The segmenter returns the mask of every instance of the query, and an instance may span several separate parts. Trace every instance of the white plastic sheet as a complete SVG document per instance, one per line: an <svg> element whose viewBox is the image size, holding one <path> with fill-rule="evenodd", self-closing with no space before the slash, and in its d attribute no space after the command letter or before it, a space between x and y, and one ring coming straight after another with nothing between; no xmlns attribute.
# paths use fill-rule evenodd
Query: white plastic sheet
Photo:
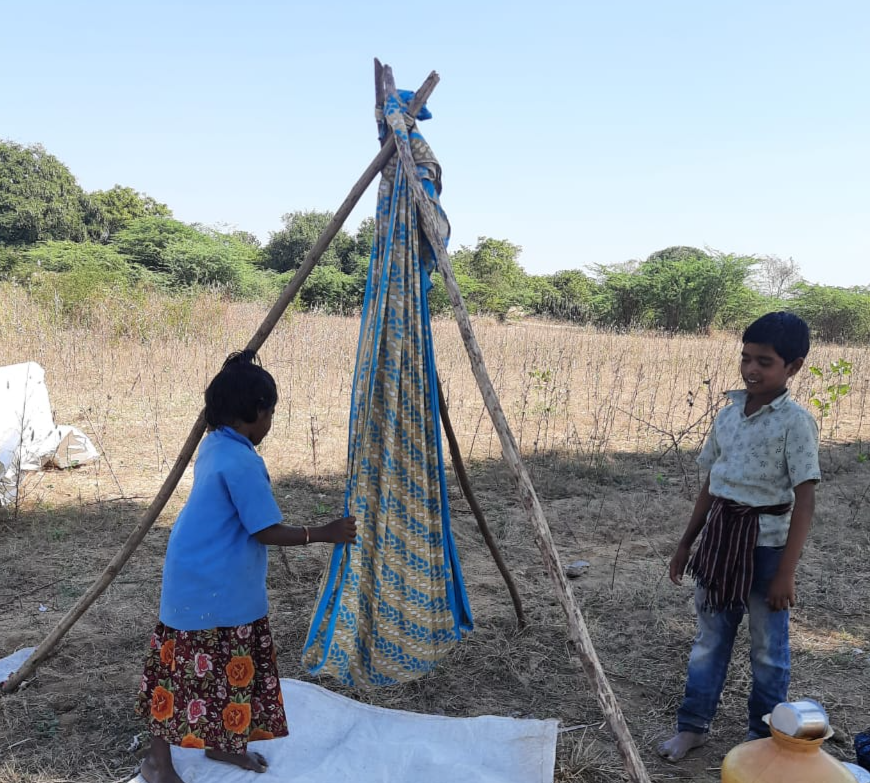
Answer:
<svg viewBox="0 0 870 783"><path fill-rule="evenodd" d="M98 459L99 454L87 436L75 427L65 425L55 426L43 368L33 361L0 368L0 505L14 502L20 481L20 471L38 470L51 463L61 468L71 467Z"/></svg>
<svg viewBox="0 0 870 783"><path fill-rule="evenodd" d="M6 681L30 656L36 649L35 647L22 648L0 660L0 684Z"/></svg>
<svg viewBox="0 0 870 783"><path fill-rule="evenodd" d="M310 683L282 678L282 686L290 730L288 738L251 743L251 749L263 753L270 765L266 773L255 775L257 783L453 783L553 783L558 721L497 717L451 718L375 707L349 699ZM204 758L203 751L172 747L173 759L178 774L188 783L252 783L251 773ZM129 783L145 783L139 775Z"/></svg>

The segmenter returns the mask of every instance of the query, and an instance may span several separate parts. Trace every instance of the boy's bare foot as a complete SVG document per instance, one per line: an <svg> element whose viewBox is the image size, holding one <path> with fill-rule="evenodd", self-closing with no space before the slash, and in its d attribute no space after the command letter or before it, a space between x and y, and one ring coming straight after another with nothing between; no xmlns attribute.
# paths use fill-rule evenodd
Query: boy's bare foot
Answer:
<svg viewBox="0 0 870 783"><path fill-rule="evenodd" d="M183 779L179 777L170 761L168 768L164 765L159 765L152 757L151 753L144 758L140 768L140 775L148 783L184 783Z"/></svg>
<svg viewBox="0 0 870 783"><path fill-rule="evenodd" d="M699 733L688 731L681 731L670 739L659 744L657 751L663 758L671 762L675 762L679 761L692 749L702 746L707 742L708 736L706 733Z"/></svg>
<svg viewBox="0 0 870 783"><path fill-rule="evenodd" d="M236 754L214 750L206 750L206 756L210 759L227 763L233 764L243 769L249 770L261 773L265 772L268 766L268 762L262 754L255 752L248 752L245 754Z"/></svg>

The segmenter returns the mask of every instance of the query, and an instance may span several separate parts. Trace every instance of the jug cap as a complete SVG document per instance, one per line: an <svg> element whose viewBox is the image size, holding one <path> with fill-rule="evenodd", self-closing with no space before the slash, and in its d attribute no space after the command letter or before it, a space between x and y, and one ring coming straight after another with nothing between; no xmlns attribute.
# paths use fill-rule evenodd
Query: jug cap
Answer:
<svg viewBox="0 0 870 783"><path fill-rule="evenodd" d="M763 721L782 734L800 739L826 739L833 735L833 731L829 725L828 717L824 709L818 702L808 699L792 702L784 702L776 705L771 713L763 717Z"/></svg>

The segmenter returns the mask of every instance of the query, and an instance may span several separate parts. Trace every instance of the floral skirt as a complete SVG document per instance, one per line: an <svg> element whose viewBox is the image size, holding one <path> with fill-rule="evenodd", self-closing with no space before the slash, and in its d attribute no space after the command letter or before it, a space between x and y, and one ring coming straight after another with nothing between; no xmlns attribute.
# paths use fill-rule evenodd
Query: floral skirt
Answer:
<svg viewBox="0 0 870 783"><path fill-rule="evenodd" d="M173 745L217 750L235 754L245 754L248 742L289 735L276 663L276 654L267 617L247 625L196 631L180 631L158 623L152 636L137 701L136 713L147 720L150 733Z"/></svg>

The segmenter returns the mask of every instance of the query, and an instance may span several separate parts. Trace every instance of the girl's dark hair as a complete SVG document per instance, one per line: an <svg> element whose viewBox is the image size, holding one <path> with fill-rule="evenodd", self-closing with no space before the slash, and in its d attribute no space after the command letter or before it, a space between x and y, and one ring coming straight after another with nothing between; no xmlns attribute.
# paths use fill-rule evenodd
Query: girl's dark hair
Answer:
<svg viewBox="0 0 870 783"><path fill-rule="evenodd" d="M278 399L276 383L271 375L260 365L258 357L254 351L244 350L232 354L227 358L218 374L212 379L205 392L205 419L209 429L215 429L221 426L230 426L238 421L250 423L255 421L260 411L274 408Z"/></svg>
<svg viewBox="0 0 870 783"><path fill-rule="evenodd" d="M742 338L743 343L769 344L784 361L786 365L798 358L805 358L809 351L810 342L808 326L805 321L795 314L783 311L767 313L750 324L744 332Z"/></svg>

